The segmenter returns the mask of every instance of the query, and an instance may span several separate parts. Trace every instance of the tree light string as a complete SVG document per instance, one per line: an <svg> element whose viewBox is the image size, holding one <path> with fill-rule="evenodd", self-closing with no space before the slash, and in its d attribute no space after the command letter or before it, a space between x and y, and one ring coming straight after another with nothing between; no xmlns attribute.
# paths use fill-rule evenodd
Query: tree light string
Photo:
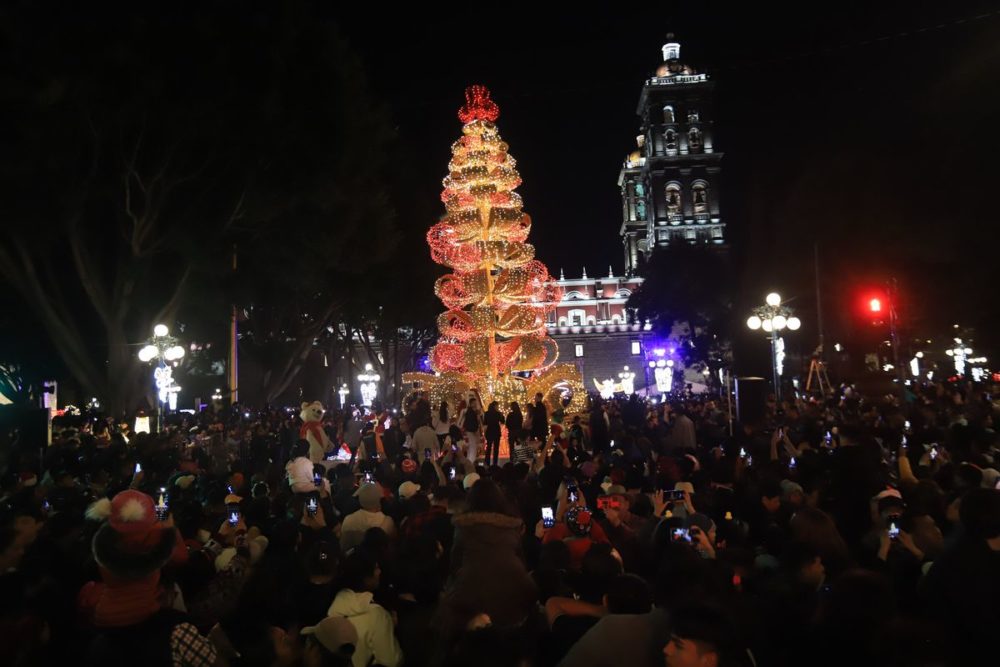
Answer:
<svg viewBox="0 0 1000 667"><path fill-rule="evenodd" d="M428 357L435 374L413 373L404 375L404 382L413 383L417 389L428 391L432 402L463 400L469 392L477 392L485 405L496 399L505 412L512 401L522 402L540 392L553 410L576 412L584 409L586 396L578 368L570 364L556 364L559 348L546 332L546 319L563 294L544 265L534 258L534 247L526 242L533 221L522 210L522 198L512 191L522 183L514 161L494 124L500 112L485 86L471 86L465 92L466 102L458 113L463 125L461 138L454 142L441 197L447 213L426 234L433 260L453 270L435 282L434 292L447 309L439 315L437 323L441 338ZM515 376L514 372L528 374L528 378Z"/></svg>

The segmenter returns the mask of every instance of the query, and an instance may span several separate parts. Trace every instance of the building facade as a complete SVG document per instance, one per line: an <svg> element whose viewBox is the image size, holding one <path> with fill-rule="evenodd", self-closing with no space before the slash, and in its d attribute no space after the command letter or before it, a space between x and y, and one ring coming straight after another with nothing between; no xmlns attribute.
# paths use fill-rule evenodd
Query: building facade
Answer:
<svg viewBox="0 0 1000 667"><path fill-rule="evenodd" d="M723 154L715 148L712 104L714 84L705 73L701 73L680 61L680 44L670 36L662 48L663 62L642 88L637 110L641 123L636 149L626 156L618 180L623 202L623 220L620 232L623 241L626 275L634 275L656 249L678 244L706 244L723 245L725 241L725 225L720 210L720 171Z"/></svg>
<svg viewBox="0 0 1000 667"><path fill-rule="evenodd" d="M566 278L561 270L557 284L562 288L563 297L549 314L547 324L548 333L559 346L559 361L574 363L580 371L588 390L599 391L613 385L616 390L629 390L644 393L653 380L645 370L645 365L655 343L648 323L638 321L626 305L629 297L643 283L640 276L616 276L609 266L608 276L595 278L588 276L585 268L579 278Z"/></svg>
<svg viewBox="0 0 1000 667"><path fill-rule="evenodd" d="M568 279L561 273L558 282L564 295L548 318L548 333L559 345L560 360L576 363L589 390L614 389L654 395L673 385L671 374L680 382L690 382L680 361L674 360L669 340L659 340L646 322L639 322L625 304L642 282L639 271L655 250L677 244L725 246L725 225L720 210L720 167L723 154L715 148L712 102L714 85L707 75L680 61L680 44L670 34L662 49L663 62L641 89L637 111L641 124L636 147L625 159L618 178L622 199L622 223L620 229L624 250L624 275L590 278L584 268L581 277Z"/></svg>

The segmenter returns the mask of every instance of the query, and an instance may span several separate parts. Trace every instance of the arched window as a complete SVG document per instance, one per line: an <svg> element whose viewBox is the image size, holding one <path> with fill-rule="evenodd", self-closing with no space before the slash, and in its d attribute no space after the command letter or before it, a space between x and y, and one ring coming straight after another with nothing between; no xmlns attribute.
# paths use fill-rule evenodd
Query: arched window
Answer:
<svg viewBox="0 0 1000 667"><path fill-rule="evenodd" d="M708 195L707 184L703 181L696 181L692 186L692 197L693 209L696 214L709 212L708 203Z"/></svg>
<svg viewBox="0 0 1000 667"><path fill-rule="evenodd" d="M676 122L674 108L670 105L663 106L664 122L667 124L673 124Z"/></svg>
<svg viewBox="0 0 1000 667"><path fill-rule="evenodd" d="M691 127L688 132L688 138L689 150L692 152L700 152L703 148L703 136L701 130L696 127Z"/></svg>
<svg viewBox="0 0 1000 667"><path fill-rule="evenodd" d="M583 325L586 321L586 311L582 309L573 309L568 311L569 322L570 326Z"/></svg>
<svg viewBox="0 0 1000 667"><path fill-rule="evenodd" d="M567 325L567 318L565 317L559 317L558 322L558 326L563 327Z"/></svg>
<svg viewBox="0 0 1000 667"><path fill-rule="evenodd" d="M668 216L672 224L677 224L681 215L682 209L682 202L681 187L679 183L671 182L666 185L666 204Z"/></svg>
<svg viewBox="0 0 1000 667"><path fill-rule="evenodd" d="M667 129L664 135L665 148L668 153L676 153L677 147L677 133L673 128Z"/></svg>

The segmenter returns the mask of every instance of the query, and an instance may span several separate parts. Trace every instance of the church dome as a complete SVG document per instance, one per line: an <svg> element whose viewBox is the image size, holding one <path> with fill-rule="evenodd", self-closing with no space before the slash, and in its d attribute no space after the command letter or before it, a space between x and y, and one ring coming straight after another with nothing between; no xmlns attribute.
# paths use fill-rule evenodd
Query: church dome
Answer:
<svg viewBox="0 0 1000 667"><path fill-rule="evenodd" d="M667 78L676 75L688 75L697 73L691 67L682 63L679 60L673 59L664 62L656 69L656 77L661 78Z"/></svg>

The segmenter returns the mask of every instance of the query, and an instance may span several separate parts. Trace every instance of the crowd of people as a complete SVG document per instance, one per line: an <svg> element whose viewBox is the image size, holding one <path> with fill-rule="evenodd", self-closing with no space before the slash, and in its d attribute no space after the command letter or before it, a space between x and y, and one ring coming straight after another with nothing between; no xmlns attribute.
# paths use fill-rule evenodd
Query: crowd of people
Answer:
<svg viewBox="0 0 1000 667"><path fill-rule="evenodd" d="M295 410L211 410L172 421L159 433L135 433L125 424L92 415L56 427L50 446L17 437L5 445L0 508L0 663L177 666L478 665L722 667L760 665L982 665L996 663L993 633L1000 625L1000 465L991 385L937 383L915 387L906 399L862 396L846 385L833 396L770 402L760 423L732 423L715 396L682 396L662 404L637 397L591 398L587 414L569 414L537 397L527 405L436 404L418 395L399 412L330 411L322 423L335 449L314 461Z"/></svg>

